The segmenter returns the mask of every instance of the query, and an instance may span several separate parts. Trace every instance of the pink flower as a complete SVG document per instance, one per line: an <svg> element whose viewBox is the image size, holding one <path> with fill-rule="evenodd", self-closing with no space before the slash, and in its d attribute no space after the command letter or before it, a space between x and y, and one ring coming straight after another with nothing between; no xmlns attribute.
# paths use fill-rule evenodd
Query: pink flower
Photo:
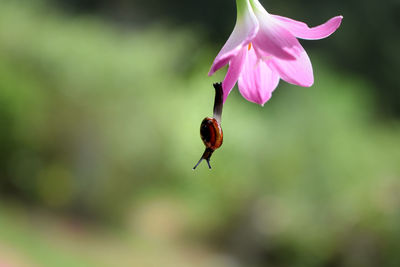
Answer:
<svg viewBox="0 0 400 267"><path fill-rule="evenodd" d="M236 0L238 16L234 30L214 61L208 76L229 63L229 69L223 82L224 102L237 81L240 93L246 100L263 105L269 100L280 79L293 84L305 87L311 86L314 82L312 66L309 57L297 39L321 39L329 36L340 26L343 16L336 16L325 23L316 27L310 28L304 23L280 16L269 14L257 0Z"/></svg>

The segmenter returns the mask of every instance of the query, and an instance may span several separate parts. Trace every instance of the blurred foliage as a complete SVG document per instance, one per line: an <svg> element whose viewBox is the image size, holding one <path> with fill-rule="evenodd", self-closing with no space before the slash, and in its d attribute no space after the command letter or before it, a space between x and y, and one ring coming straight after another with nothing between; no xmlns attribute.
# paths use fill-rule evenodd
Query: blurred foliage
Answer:
<svg viewBox="0 0 400 267"><path fill-rule="evenodd" d="M300 88L281 82L271 101L262 108L243 99L236 90L228 98L223 113L224 145L212 158L213 171L209 171L203 163L194 173L191 169L203 152L203 146L198 135L201 119L211 114L213 95L212 83L222 79L223 71L211 79L206 76L210 63L217 52L188 29L156 25L133 29L119 28L95 17L86 15L72 16L61 13L43 4L0 0L0 189L3 201L20 201L35 211L39 206L54 214L67 214L123 226L120 234L136 254L147 248L165 254L198 246L222 255L213 265L203 261L196 266L374 266L399 266L400 210L400 122L394 119L382 119L372 91L377 90L357 71L351 72L330 66L325 50L309 50L315 73L315 85L310 88ZM56 250L47 238L48 224L39 221L36 228L31 226L29 217L2 211L0 219L0 243L5 242L17 247L40 266L54 266L57 260L65 262L62 266L97 265L96 255L106 251L119 257L126 249L119 247L98 246L96 241L85 241L73 251L88 249L89 256L64 257L70 249ZM151 260L158 254L154 252L146 254ZM80 245L81 239L68 241ZM29 233L38 227L40 233ZM13 219L27 223L12 223ZM339 36L329 41L338 42Z"/></svg>
<svg viewBox="0 0 400 267"><path fill-rule="evenodd" d="M372 0L330 0L326 1L310 0L288 0L284 1L274 0L259 0L272 14L278 14L305 22L311 26L319 25L335 15L344 15L343 26L335 33L335 37L325 41L313 42L307 42L306 47L323 47L324 55L335 68L363 76L375 85L370 88L380 106L381 113L400 116L400 106L397 101L400 97L400 78L397 72L400 67L400 56L396 51L400 44L400 36L398 32L400 25L400 19L398 15L400 11L400 0L388 0L383 2ZM208 40L218 50L231 32L236 17L235 12L234 0L207 0L197 1L175 0L164 1L156 0L116 0L112 1L102 0L51 0L63 7L67 7L74 13L82 13L101 14L123 24L134 25L152 24L160 20L167 21L174 27L195 26L197 33Z"/></svg>

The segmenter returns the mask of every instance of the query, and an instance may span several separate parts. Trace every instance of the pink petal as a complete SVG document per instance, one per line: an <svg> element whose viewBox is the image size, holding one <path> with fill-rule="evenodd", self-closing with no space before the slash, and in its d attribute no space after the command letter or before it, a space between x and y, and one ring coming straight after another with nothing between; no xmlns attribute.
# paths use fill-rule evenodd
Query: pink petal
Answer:
<svg viewBox="0 0 400 267"><path fill-rule="evenodd" d="M313 72L311 62L305 50L300 46L301 49L300 54L296 60L286 60L274 57L270 61L270 65L273 69L277 71L280 77L287 82L297 85L305 87L309 87L314 83Z"/></svg>
<svg viewBox="0 0 400 267"><path fill-rule="evenodd" d="M224 80L222 84L223 90L223 96L224 102L236 83L242 71L246 57L247 51L247 47L243 47L235 57L233 57L229 64L229 68Z"/></svg>
<svg viewBox="0 0 400 267"><path fill-rule="evenodd" d="M340 25L343 18L342 16L337 16L332 18L325 23L316 27L310 28L305 23L288 18L276 15L273 15L274 18L280 21L282 25L294 35L299 38L306 39L320 39L325 38L335 32Z"/></svg>
<svg viewBox="0 0 400 267"><path fill-rule="evenodd" d="M295 60L299 53L301 49L297 49L301 46L299 42L292 33L283 27L273 16L269 14L257 0L251 0L254 5L254 13L259 21L260 27L258 32L253 42L254 46L264 51L264 53L280 58L290 60Z"/></svg>
<svg viewBox="0 0 400 267"><path fill-rule="evenodd" d="M277 25L273 26L265 27L265 24L263 28L262 25L256 37L253 42L254 46L262 50L266 53L283 59L290 60L294 60L298 56L299 52L297 48L301 45L296 38L288 31L282 27Z"/></svg>
<svg viewBox="0 0 400 267"><path fill-rule="evenodd" d="M234 29L232 33L223 47L215 59L211 68L208 75L210 76L216 71L227 64L231 59L237 55L242 47L248 45L251 41L256 35L259 28L259 24L250 4L249 0L245 0L246 4L242 12L242 16L238 16L236 24Z"/></svg>
<svg viewBox="0 0 400 267"><path fill-rule="evenodd" d="M239 90L243 97L249 101L262 105L264 105L271 97L273 92L277 86L279 82L279 75L273 70L268 66L266 62L259 58L257 56L253 48L247 54L247 55L243 69L238 81Z"/></svg>

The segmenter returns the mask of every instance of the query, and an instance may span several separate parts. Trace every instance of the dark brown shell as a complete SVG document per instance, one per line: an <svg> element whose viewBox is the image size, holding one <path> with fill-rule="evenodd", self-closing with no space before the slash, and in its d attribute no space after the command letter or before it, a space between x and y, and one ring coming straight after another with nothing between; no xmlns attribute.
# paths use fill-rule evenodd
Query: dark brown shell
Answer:
<svg viewBox="0 0 400 267"><path fill-rule="evenodd" d="M223 141L223 134L221 126L215 118L206 117L201 123L200 132L201 139L202 139L206 147L215 150L221 146Z"/></svg>

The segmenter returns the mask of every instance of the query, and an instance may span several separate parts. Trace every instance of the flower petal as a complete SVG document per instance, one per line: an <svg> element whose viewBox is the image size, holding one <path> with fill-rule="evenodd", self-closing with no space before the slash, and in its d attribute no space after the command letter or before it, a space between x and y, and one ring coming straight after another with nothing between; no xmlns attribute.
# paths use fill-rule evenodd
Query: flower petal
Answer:
<svg viewBox="0 0 400 267"><path fill-rule="evenodd" d="M265 61L260 58L258 58L253 48L247 53L247 55L243 69L238 81L239 90L243 97L249 101L262 105L264 105L271 97L273 92L277 86L279 82L279 77L278 73L270 68Z"/></svg>
<svg viewBox="0 0 400 267"><path fill-rule="evenodd" d="M270 59L270 65L273 69L277 71L280 77L287 82L297 85L305 87L310 87L314 82L312 65L310 60L305 50L300 46L301 48L300 54L296 60L286 60L274 57Z"/></svg>
<svg viewBox="0 0 400 267"><path fill-rule="evenodd" d="M281 24L295 36L299 38L313 40L325 38L335 32L340 25L343 18L342 16L337 16L332 18L325 23L315 27L309 28L308 25L302 22L294 20L289 18L276 15L273 15L273 17L281 22Z"/></svg>
<svg viewBox="0 0 400 267"><path fill-rule="evenodd" d="M253 41L254 46L255 46L262 50L266 53L282 59L291 60L295 60L300 53L301 49L298 48L302 46L293 34L282 26L281 23L265 10L261 4L256 0L251 0L254 7L254 12L259 22L260 27L258 32L256 36Z"/></svg>
<svg viewBox="0 0 400 267"><path fill-rule="evenodd" d="M236 24L233 31L225 44L215 59L211 68L208 75L210 76L216 71L227 64L231 59L233 57L237 55L242 47L247 45L255 37L257 33L259 28L259 24L250 4L249 0L245 0L245 4L243 6L239 6L239 1L238 4L238 16ZM241 12L239 14L239 8L242 8Z"/></svg>
<svg viewBox="0 0 400 267"><path fill-rule="evenodd" d="M223 90L223 101L225 102L227 97L236 83L242 71L246 57L247 53L247 48L243 47L235 57L233 57L229 64L229 68L224 80L222 84Z"/></svg>

